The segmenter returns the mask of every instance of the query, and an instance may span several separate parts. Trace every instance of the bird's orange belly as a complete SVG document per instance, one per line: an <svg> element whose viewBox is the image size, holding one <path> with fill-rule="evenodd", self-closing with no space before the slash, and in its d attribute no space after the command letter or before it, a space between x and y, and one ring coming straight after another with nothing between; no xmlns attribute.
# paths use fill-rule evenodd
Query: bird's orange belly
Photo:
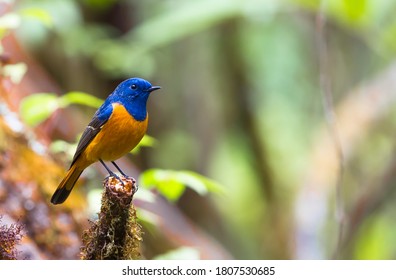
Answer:
<svg viewBox="0 0 396 280"><path fill-rule="evenodd" d="M94 162L100 159L107 161L113 161L121 157L131 151L140 142L147 130L148 119L148 115L144 121L137 121L130 115L122 105L116 104L113 107L113 111L111 116L107 122L103 126L101 130L87 147L83 154L88 162Z"/></svg>

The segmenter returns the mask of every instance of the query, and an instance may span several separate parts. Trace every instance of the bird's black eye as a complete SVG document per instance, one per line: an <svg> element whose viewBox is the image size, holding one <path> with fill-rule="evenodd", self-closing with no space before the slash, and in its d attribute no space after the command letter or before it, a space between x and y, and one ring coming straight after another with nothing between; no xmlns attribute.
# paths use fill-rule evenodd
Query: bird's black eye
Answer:
<svg viewBox="0 0 396 280"><path fill-rule="evenodd" d="M132 84L131 87L131 89L135 90L136 88L137 90L137 85L136 84Z"/></svg>

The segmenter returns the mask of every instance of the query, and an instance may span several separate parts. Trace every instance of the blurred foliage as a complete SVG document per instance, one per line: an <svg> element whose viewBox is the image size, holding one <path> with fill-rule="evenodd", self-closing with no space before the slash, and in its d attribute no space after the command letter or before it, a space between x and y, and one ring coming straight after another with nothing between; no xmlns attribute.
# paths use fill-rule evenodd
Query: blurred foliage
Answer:
<svg viewBox="0 0 396 280"><path fill-rule="evenodd" d="M76 89L96 95L92 98L78 93L74 95L34 94L25 99L21 106L21 115L26 122L38 126L57 109L73 104L83 104L89 98L104 99L120 80L133 76L141 76L163 87L163 93L151 97L149 103L150 121L149 132L156 140L146 138L152 149L141 149L133 160L143 172L139 180L143 187L155 187L192 220L226 248L234 258L331 258L336 247L339 225L335 215L335 184L332 180L328 163L336 152L322 148L321 135L329 135L320 80L324 76L319 65L318 34L321 12L325 23L326 71L335 112L349 105L348 124L356 118L353 106L360 106L356 88L363 92L372 81L379 80L395 61L396 47L396 2L392 0L221 0L167 1L26 0L15 2L17 8L0 18L0 35L4 36L11 30L16 30L19 39L47 70L67 93ZM377 116L364 115L372 121L369 126L349 127L350 131L360 129L360 136L353 143L347 143L347 135L340 135L344 156L342 180L342 194L346 215L371 203L378 195L367 195L369 202L359 199L371 192L381 192L383 186L394 185L393 180L387 181L385 174L394 157L395 105L386 103ZM360 226L348 227L348 244L339 249L341 257L357 259L390 259L395 257L396 247L390 242L396 235L395 223L391 220L395 210L394 197L385 193L386 200L379 200L378 205L365 214ZM151 245L146 248L159 258L194 258L194 252L185 249L161 248ZM59 151L74 150L58 140L51 145ZM326 178L326 183L310 186L310 176ZM378 94L368 106L374 106L386 87L382 87L375 87ZM11 76L22 77L23 69L11 70ZM145 210L138 210L144 215L155 220L155 215ZM218 188L207 176L224 186L218 196ZM334 115L335 123L343 129L345 124ZM319 165L313 159L318 155L325 155ZM153 242L164 243L154 233ZM357 102L347 102L354 93ZM89 101L87 105L97 106L100 102ZM92 115L90 111L86 113L86 123ZM149 202L150 191L143 195ZM302 205L309 209L303 213Z"/></svg>
<svg viewBox="0 0 396 280"><path fill-rule="evenodd" d="M394 233L396 230L395 225L391 218L394 216L385 215L381 215L375 219L369 218L364 224L361 232L357 238L356 245L356 252L354 257L357 259L367 260L384 259L395 259L395 254L393 248L389 245L392 241L394 237Z"/></svg>
<svg viewBox="0 0 396 280"><path fill-rule="evenodd" d="M139 181L142 186L148 188L154 187L165 197L171 201L177 201L184 192L187 186L189 187L201 195L204 195L210 192L217 193L225 190L222 186L212 180L208 179L201 175L191 171L180 171L156 169L151 169L143 172L140 177Z"/></svg>
<svg viewBox="0 0 396 280"><path fill-rule="evenodd" d="M199 253L194 248L184 247L180 247L180 248L164 253L166 254L159 255L154 258L157 260L181 260L179 259L186 260L198 260L199 258Z"/></svg>
<svg viewBox="0 0 396 280"><path fill-rule="evenodd" d="M83 105L90 106L94 108L98 108L104 101L86 93L80 92L69 92L59 97L55 94L47 93L36 93L27 97L22 100L20 107L20 113L23 120L29 125L33 126L37 125L47 119L57 110L61 108L64 108L72 104L78 104Z"/></svg>
<svg viewBox="0 0 396 280"><path fill-rule="evenodd" d="M17 64L12 64L3 66L1 70L1 72L2 76L7 77L9 77L12 82L15 83L19 83L23 77L27 70L27 68L25 64L23 63L15 63Z"/></svg>

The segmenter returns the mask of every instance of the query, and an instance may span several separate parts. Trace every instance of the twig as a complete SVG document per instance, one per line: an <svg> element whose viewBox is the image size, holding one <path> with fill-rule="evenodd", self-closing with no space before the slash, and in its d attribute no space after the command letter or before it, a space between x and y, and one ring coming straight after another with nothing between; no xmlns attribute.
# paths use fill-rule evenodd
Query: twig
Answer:
<svg viewBox="0 0 396 280"><path fill-rule="evenodd" d="M376 177L361 189L367 190L359 196L353 204L350 211L348 227L346 227L343 240L342 239L343 256L349 259L349 250L345 250L345 248L350 249L354 244L354 240L359 233L359 230L367 217L383 209L392 198L393 200L396 190L395 186L396 176L396 160L394 156L393 157L386 167L382 174L378 177Z"/></svg>
<svg viewBox="0 0 396 280"><path fill-rule="evenodd" d="M117 260L124 259L138 259L140 256L141 228L137 221L136 212L131 202L134 194L137 188L135 180L130 177L126 178L122 176L123 183L113 177L108 177L104 183L105 189L102 196L102 204L98 221L92 223L92 227L83 233L83 246L81 250L81 258L87 260L93 260L112 259Z"/></svg>
<svg viewBox="0 0 396 280"><path fill-rule="evenodd" d="M322 245L323 222L327 218L328 196L333 190L338 178L339 159L334 151L334 142L329 137L328 129L322 127L319 132L312 148L307 173L302 183L301 190L296 205L296 250L298 258L324 258ZM356 153L356 149L363 140L367 138L372 128L394 108L396 101L396 60L382 71L344 94L344 98L338 103L335 109L337 117L337 126L342 138L344 162L348 162ZM344 226L343 236L341 244L343 259L345 255L344 248L350 235L357 236L348 232L353 229L356 219L352 210L347 212L348 224ZM359 213L360 202L350 208ZM369 193L366 199L374 200L373 194ZM340 249L337 256L340 257Z"/></svg>
<svg viewBox="0 0 396 280"><path fill-rule="evenodd" d="M333 255L335 259L338 258L343 235L344 227L346 221L344 205L342 193L342 185L344 170L344 165L345 161L341 142L336 119L336 115L334 111L333 100L328 70L328 58L325 29L326 18L325 13L327 1L326 0L322 0L320 8L316 18L317 28L317 33L316 40L319 57L319 81L321 90L323 106L328 127L337 155L339 168L335 187L336 195L335 202L336 200L336 218L339 225L337 241L335 251Z"/></svg>

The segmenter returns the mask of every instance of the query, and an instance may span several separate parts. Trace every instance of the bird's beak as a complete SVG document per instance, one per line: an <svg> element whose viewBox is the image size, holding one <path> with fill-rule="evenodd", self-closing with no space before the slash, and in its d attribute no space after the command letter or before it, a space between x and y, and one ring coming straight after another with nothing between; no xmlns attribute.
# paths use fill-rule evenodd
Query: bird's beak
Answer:
<svg viewBox="0 0 396 280"><path fill-rule="evenodd" d="M153 86L149 88L146 90L149 92L151 92L162 88L159 86Z"/></svg>

